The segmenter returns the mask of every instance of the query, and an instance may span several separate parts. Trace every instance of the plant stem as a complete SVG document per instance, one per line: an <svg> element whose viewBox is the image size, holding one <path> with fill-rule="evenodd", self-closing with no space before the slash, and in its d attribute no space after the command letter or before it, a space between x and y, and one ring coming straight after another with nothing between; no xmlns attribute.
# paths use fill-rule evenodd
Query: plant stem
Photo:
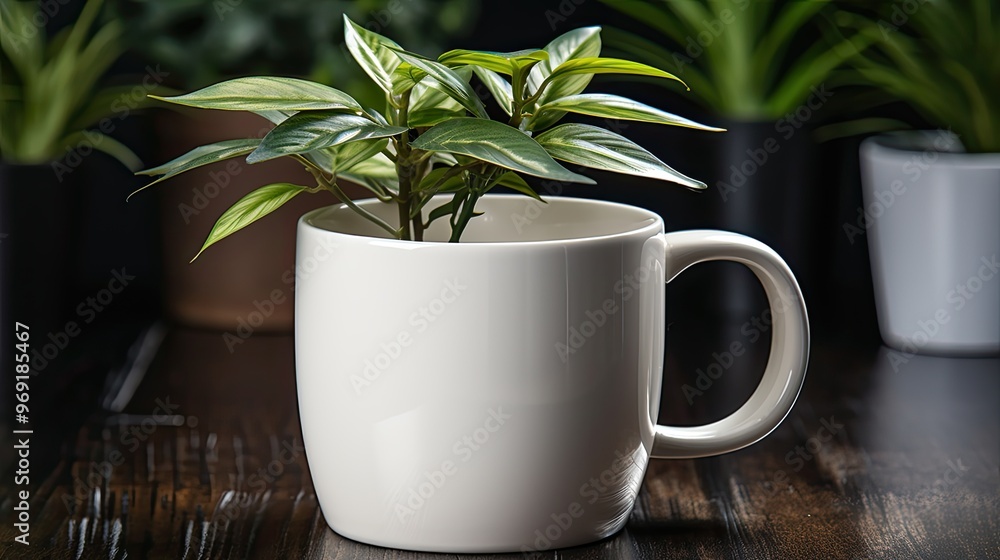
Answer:
<svg viewBox="0 0 1000 560"><path fill-rule="evenodd" d="M423 205L426 201L426 197L421 193L417 193L418 202L418 206L412 219L412 227L413 239L416 241L423 241L424 225L423 223L422 210ZM421 180L425 175L428 162L426 158L420 158L411 169L414 171L414 175Z"/></svg>
<svg viewBox="0 0 1000 560"><path fill-rule="evenodd" d="M463 203L461 212L458 216L457 221L453 224L451 236L449 240L450 243L458 243L466 227L473 216L475 205L479 197L477 193L471 190Z"/></svg>
<svg viewBox="0 0 1000 560"><path fill-rule="evenodd" d="M400 134L397 147L396 162L396 169L399 182L398 204L398 214L400 226L399 233L399 239L411 241L410 217L412 190L412 181L413 169L409 160L411 150L407 131ZM397 126L407 127L409 105L411 89L401 96L397 117Z"/></svg>
<svg viewBox="0 0 1000 560"><path fill-rule="evenodd" d="M524 92L527 76L519 68L515 68L512 77L512 92L513 102L512 113L509 125L519 129L523 119L522 111L525 105Z"/></svg>
<svg viewBox="0 0 1000 560"><path fill-rule="evenodd" d="M474 217L476 204L478 200L484 193L483 187L488 183L488 178L485 179L478 174L470 172L467 179L467 183L469 192L462 206L461 212L452 223L452 232L449 242L454 243L458 243L470 220Z"/></svg>
<svg viewBox="0 0 1000 560"><path fill-rule="evenodd" d="M424 227L422 217L422 210L413 218L412 222L412 226L414 241L423 241Z"/></svg>
<svg viewBox="0 0 1000 560"><path fill-rule="evenodd" d="M375 195L377 199L384 203L394 202L393 194L377 181L378 180L369 179L361 186L365 187Z"/></svg>
<svg viewBox="0 0 1000 560"><path fill-rule="evenodd" d="M365 218L374 223L386 231L394 237L398 237L399 232L390 225L367 210L359 206L343 192L336 183L329 183L328 189L339 199L350 208Z"/></svg>
<svg viewBox="0 0 1000 560"><path fill-rule="evenodd" d="M396 239L399 235L397 230L380 218L367 210L359 206L351 199L346 195L335 181L331 181L319 167L300 155L292 157L305 164L306 170L310 172L316 180L319 186L328 190L343 203L360 215L386 231Z"/></svg>

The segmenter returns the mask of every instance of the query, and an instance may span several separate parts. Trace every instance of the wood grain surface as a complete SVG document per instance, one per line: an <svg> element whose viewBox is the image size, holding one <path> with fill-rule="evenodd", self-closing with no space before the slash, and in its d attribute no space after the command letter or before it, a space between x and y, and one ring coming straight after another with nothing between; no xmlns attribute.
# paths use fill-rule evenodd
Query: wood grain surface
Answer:
<svg viewBox="0 0 1000 560"><path fill-rule="evenodd" d="M751 448L719 457L695 460L652 461L628 525L618 534L593 545L547 552L539 557L567 559L776 558L1000 558L1000 367L997 360L935 358L892 354L890 350L829 341L814 345L806 386L793 412L773 434ZM383 549L350 541L329 530L317 504L303 452L295 396L292 337L257 335L229 352L218 333L176 329L169 334L145 380L123 415L96 411L80 426L70 426L49 463L34 462L30 546L13 544L10 439L3 442L4 475L0 481L0 556L5 559L145 559L416 559L448 556ZM694 424L721 418L746 398L759 377L765 344L757 344L699 395L684 392L730 340L720 334L717 343L672 333L660 422ZM463 558L521 558L513 555L459 556Z"/></svg>

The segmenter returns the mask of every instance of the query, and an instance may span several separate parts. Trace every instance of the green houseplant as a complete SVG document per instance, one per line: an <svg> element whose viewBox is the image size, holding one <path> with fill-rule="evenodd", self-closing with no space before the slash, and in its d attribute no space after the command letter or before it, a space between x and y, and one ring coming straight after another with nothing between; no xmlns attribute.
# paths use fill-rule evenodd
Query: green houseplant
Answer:
<svg viewBox="0 0 1000 560"><path fill-rule="evenodd" d="M845 81L882 93L884 99L904 102L940 130L882 134L865 140L860 149L865 207L856 223L844 224L844 232L852 242L867 231L880 332L886 344L907 353L918 352L949 354L1000 354L1000 285L995 279L995 257L1000 251L1000 230L995 213L1000 204L1000 75L1000 9L990 0L958 0L951 2L928 1L913 10L893 12L890 7L837 14L841 24L850 31L864 33L875 46L853 60ZM938 329L920 328L933 317Z"/></svg>
<svg viewBox="0 0 1000 560"><path fill-rule="evenodd" d="M827 20L835 6L828 0L801 2L762 2L747 0L604 0L605 4L647 26L643 34L609 29L608 45L643 62L673 71L693 88L694 98L714 117L712 121L730 131L719 141L706 146L679 141L678 150L691 150L691 158L710 161L702 172L712 189L697 207L689 210L695 221L756 236L777 248L799 274L806 293L820 289L820 265L812 248L824 241L820 225L833 218L823 213L834 205L823 200L824 190L811 187L820 181L817 150L808 132L823 114L835 108L840 98L832 90L831 74L872 40L861 33L841 37ZM719 313L738 313L741 322L751 314L759 313L764 304L750 277L727 276L706 280L704 296L717 304Z"/></svg>
<svg viewBox="0 0 1000 560"><path fill-rule="evenodd" d="M582 93L595 74L636 74L676 80L672 74L644 64L600 56L600 28L583 28L560 36L544 48L505 53L452 50L434 60L402 49L397 43L345 19L346 41L352 55L384 93L385 105L381 111L365 108L345 92L311 82L287 78L253 77L230 80L181 96L161 98L168 102L200 108L256 112L276 125L264 138L234 139L199 147L169 162L141 173L162 176L154 183L197 167L239 156L251 164L286 156L299 161L315 179L315 186L280 183L264 186L243 197L220 217L201 250L274 211L299 194L329 191L394 238L420 241L424 229L433 221L447 217L452 225L451 241L457 241L475 213L476 200L500 184L538 199L522 175L584 183L592 181L563 167L556 160L582 166L673 181L697 189L705 185L676 172L646 150L619 135L597 127L570 123L553 126L568 113L717 130L623 97ZM344 179L364 185L377 199L397 205L397 220L391 224L356 206L343 192L339 182ZM470 84L472 74L482 80L507 118L507 123L492 120ZM449 194L448 203L428 206L437 194Z"/></svg>
<svg viewBox="0 0 1000 560"><path fill-rule="evenodd" d="M958 0L954 2L928 1L910 13L903 11L894 14L891 8L837 12L838 23L849 33L860 33L874 46L851 59L850 68L843 71L842 82L880 91L882 102L900 101L913 108L929 123L952 131L960 137L965 151L973 153L1000 153L1000 107L994 102L1000 94L1000 61L990 55L1000 49L1000 10L990 0Z"/></svg>

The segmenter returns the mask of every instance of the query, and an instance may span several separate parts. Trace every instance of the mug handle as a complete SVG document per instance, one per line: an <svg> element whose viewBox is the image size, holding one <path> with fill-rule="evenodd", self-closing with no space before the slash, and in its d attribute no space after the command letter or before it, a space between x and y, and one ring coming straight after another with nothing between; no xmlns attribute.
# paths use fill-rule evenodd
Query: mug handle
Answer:
<svg viewBox="0 0 1000 560"><path fill-rule="evenodd" d="M808 359L810 338L806 308L798 283L784 260L765 244L744 235L716 230L693 230L661 234L666 253L665 277L667 284L691 265L712 260L724 260L742 263L753 271L763 286L767 295L773 319L770 353L762 380L750 398L737 410L722 420L701 426L681 427L656 425L651 456L655 458L698 458L731 452L755 443L775 429L791 410L803 383Z"/></svg>

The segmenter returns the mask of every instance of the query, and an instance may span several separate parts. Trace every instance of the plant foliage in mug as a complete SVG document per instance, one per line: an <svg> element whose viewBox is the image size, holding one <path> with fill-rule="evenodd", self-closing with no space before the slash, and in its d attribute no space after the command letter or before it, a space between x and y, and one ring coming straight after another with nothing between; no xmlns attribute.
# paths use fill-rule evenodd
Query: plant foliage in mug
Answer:
<svg viewBox="0 0 1000 560"><path fill-rule="evenodd" d="M248 77L228 80L185 95L158 99L178 104L207 109L252 111L276 125L261 139L235 139L201 146L165 164L140 173L160 176L153 184L194 168L233 157L245 157L250 164L282 157L295 158L315 177L315 186L280 183L263 186L242 198L221 216L200 251L279 208L300 193L328 191L395 239L422 241L424 232L434 220L449 219L452 241L456 243L475 213L476 200L498 185L540 199L523 175L559 181L589 183L594 181L567 169L561 163L670 181L696 189L706 185L677 172L642 147L613 132L591 125L558 122L568 113L720 131L621 96L583 92L595 74L630 74L678 80L674 75L641 63L601 56L600 27L579 28L554 39L544 48L505 53L453 49L434 60L405 50L391 40L345 19L346 44L357 62L386 95L383 112L364 107L346 93L318 83L284 77ZM376 198L399 208L396 223L389 223L353 203L344 193L339 182L350 181L366 187ZM493 121L470 83L473 75L484 84L506 118ZM436 194L450 194L446 203L430 204Z"/></svg>

